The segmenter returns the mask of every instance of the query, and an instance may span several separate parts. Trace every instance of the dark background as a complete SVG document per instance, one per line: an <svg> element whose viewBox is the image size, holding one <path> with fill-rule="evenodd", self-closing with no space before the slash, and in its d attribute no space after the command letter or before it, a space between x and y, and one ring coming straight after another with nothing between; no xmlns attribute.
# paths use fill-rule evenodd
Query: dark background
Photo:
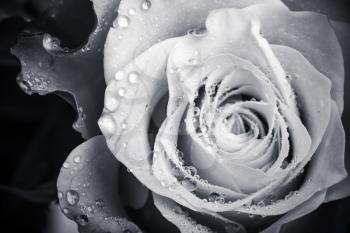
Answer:
<svg viewBox="0 0 350 233"><path fill-rule="evenodd" d="M76 48L83 44L94 27L95 17L91 2L87 0L71 0L73 6L67 9L67 17L56 19L48 17L46 9L51 6L48 0L0 0L0 87L0 122L1 126L0 137L0 232L43 232L46 223L49 203L56 199L56 181L60 167L71 150L83 141L79 133L75 132L71 126L76 118L74 110L70 105L56 95L48 95L44 96L34 95L28 96L19 88L16 82L16 77L20 71L19 61L10 52L10 48L15 45L18 34L25 30L48 32L56 37L60 38L62 47ZM299 232L350 233L350 198L341 200L322 205L317 211L298 221L297 223L304 228L296 230ZM292 9L301 9L313 10L328 14L334 20L349 22L350 12L346 1L289 0L287 2ZM347 109L343 118L345 123L350 120Z"/></svg>

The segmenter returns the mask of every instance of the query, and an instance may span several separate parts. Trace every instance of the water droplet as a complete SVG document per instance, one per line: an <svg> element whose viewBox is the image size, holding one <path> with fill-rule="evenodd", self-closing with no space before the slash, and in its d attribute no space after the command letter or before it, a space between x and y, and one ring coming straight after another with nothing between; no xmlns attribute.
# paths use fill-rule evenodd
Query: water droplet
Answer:
<svg viewBox="0 0 350 233"><path fill-rule="evenodd" d="M119 81L123 80L125 76L125 71L121 70L120 70L116 72L115 77L116 80Z"/></svg>
<svg viewBox="0 0 350 233"><path fill-rule="evenodd" d="M116 127L115 123L113 119L110 115L104 115L98 120L98 124L103 133L107 134L111 134L115 132Z"/></svg>
<svg viewBox="0 0 350 233"><path fill-rule="evenodd" d="M199 116L200 112L200 109L197 107L196 107L192 110L194 110L194 116Z"/></svg>
<svg viewBox="0 0 350 233"><path fill-rule="evenodd" d="M73 157L75 158L73 159L75 163L80 163L81 157L79 156L75 156L77 157Z"/></svg>
<svg viewBox="0 0 350 233"><path fill-rule="evenodd" d="M126 90L123 88L119 88L118 91L118 95L122 97L124 97L126 93Z"/></svg>
<svg viewBox="0 0 350 233"><path fill-rule="evenodd" d="M58 197L60 200L63 196L63 193L62 192L58 192Z"/></svg>
<svg viewBox="0 0 350 233"><path fill-rule="evenodd" d="M148 113L149 112L151 111L151 106L148 104L146 104L145 109Z"/></svg>
<svg viewBox="0 0 350 233"><path fill-rule="evenodd" d="M134 84L138 82L139 77L139 73L136 71L134 71L130 73L128 77L129 82L132 84Z"/></svg>
<svg viewBox="0 0 350 233"><path fill-rule="evenodd" d="M119 104L119 102L115 97L111 96L110 96L106 98L105 99L105 108L109 111L114 111L118 108Z"/></svg>
<svg viewBox="0 0 350 233"><path fill-rule="evenodd" d="M189 177L187 177L181 181L181 185L189 191L193 191L197 189L197 181L196 181L193 179Z"/></svg>
<svg viewBox="0 0 350 233"><path fill-rule="evenodd" d="M240 230L240 226L238 224L234 223L226 223L224 227L224 228L226 232L227 233L238 233Z"/></svg>
<svg viewBox="0 0 350 233"><path fill-rule="evenodd" d="M113 22L113 26L116 28L118 25L120 28L124 28L124 29L128 27L130 22L130 20L127 16L123 15L119 15L115 21Z"/></svg>
<svg viewBox="0 0 350 233"><path fill-rule="evenodd" d="M216 192L211 192L213 193L210 193L208 197L208 201L211 202L219 203L221 204L225 202L224 197L220 194Z"/></svg>
<svg viewBox="0 0 350 233"><path fill-rule="evenodd" d="M146 11L150 9L152 5L151 1L149 0L144 0L142 3L141 8L142 6L142 9Z"/></svg>
<svg viewBox="0 0 350 233"><path fill-rule="evenodd" d="M70 211L66 208L63 209L64 214L68 214L69 212Z"/></svg>
<svg viewBox="0 0 350 233"><path fill-rule="evenodd" d="M187 173L191 176L195 176L197 173L197 169L195 167L191 166L190 166L186 168Z"/></svg>
<svg viewBox="0 0 350 233"><path fill-rule="evenodd" d="M128 12L130 14L128 15L134 16L136 13L136 9L134 8L130 8Z"/></svg>
<svg viewBox="0 0 350 233"><path fill-rule="evenodd" d="M75 219L76 222L81 226L86 226L88 223L88 217L85 215L78 215Z"/></svg>
<svg viewBox="0 0 350 233"><path fill-rule="evenodd" d="M208 126L207 125L203 125L202 127L202 131L203 133L207 133L208 131Z"/></svg>
<svg viewBox="0 0 350 233"><path fill-rule="evenodd" d="M66 197L67 201L69 205L73 206L77 204L79 201L79 196L78 192L77 192L73 190L69 190L68 192L67 190Z"/></svg>
<svg viewBox="0 0 350 233"><path fill-rule="evenodd" d="M184 158L184 153L182 151L178 150L176 152L176 156L181 159Z"/></svg>
<svg viewBox="0 0 350 233"><path fill-rule="evenodd" d="M70 167L70 164L66 162L63 163L63 168L67 168L66 169Z"/></svg>

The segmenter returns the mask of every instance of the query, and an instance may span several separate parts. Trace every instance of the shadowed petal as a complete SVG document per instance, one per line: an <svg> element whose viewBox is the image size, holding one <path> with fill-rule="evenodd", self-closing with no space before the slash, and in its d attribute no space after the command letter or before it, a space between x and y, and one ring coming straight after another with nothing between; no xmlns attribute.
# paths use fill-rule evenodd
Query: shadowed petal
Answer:
<svg viewBox="0 0 350 233"><path fill-rule="evenodd" d="M129 229L133 232L139 231L138 227L126 219L126 215L122 205L119 199L118 186L118 176L119 164L107 147L103 136L96 136L82 144L73 150L62 167L58 180L58 195L61 208L67 217L77 222L80 232L84 233L97 232L122 232Z"/></svg>
<svg viewBox="0 0 350 233"><path fill-rule="evenodd" d="M88 138L98 134L99 130L96 123L102 109L103 97L103 93L105 86L103 74L103 60L102 51L107 33L117 12L110 9L117 9L119 1L107 0L102 1L94 1L94 7L98 21L95 30L90 36L86 44L81 48L70 51L61 47L58 39L54 38L47 34L40 33L23 35L19 38L17 45L12 49L12 53L17 56L21 63L21 72L17 79L20 86L27 94L37 93L43 95L54 92L60 92L60 96L64 97L72 106L76 108L78 115L77 120L73 125L76 130L82 133L83 138Z"/></svg>

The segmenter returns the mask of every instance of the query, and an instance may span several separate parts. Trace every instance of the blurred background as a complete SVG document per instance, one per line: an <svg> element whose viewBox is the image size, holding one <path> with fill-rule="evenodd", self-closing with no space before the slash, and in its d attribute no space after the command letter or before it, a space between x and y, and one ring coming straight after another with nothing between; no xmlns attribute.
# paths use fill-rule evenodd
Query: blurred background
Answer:
<svg viewBox="0 0 350 233"><path fill-rule="evenodd" d="M0 120L1 124L0 145L0 222L1 232L22 232L73 233L75 225L60 217L56 204L56 180L61 166L66 157L72 149L81 143L83 139L79 133L73 130L72 125L76 118L75 110L61 98L53 94L42 96L35 94L29 96L20 89L15 79L21 70L19 61L10 52L10 48L15 45L18 35L24 31L39 32L47 32L60 39L62 47L75 48L79 47L85 43L95 24L95 17L92 7L92 3L88 0L65 1L64 15L60 12L55 12L55 3L62 1L38 0L0 0L0 89ZM309 222L313 224L296 224L304 229L295 229L295 232L305 232L350 233L350 198L340 200L322 205L318 210L297 222ZM350 11L346 0L287 0L286 3L293 9L298 10L302 9L320 12L328 15L332 20L349 23ZM345 56L349 58L350 34L343 35L343 41L349 40L342 46L346 47ZM350 124L350 110L346 109L343 118L345 126ZM350 96L346 91L345 102L350 101ZM348 58L345 66L349 67L348 62ZM346 81L347 88L350 81Z"/></svg>

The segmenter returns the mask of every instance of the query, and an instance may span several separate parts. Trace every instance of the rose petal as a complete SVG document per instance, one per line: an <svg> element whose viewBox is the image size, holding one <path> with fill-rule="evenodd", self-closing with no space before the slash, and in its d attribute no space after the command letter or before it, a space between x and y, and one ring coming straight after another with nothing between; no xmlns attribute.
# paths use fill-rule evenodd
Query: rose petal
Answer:
<svg viewBox="0 0 350 233"><path fill-rule="evenodd" d="M104 63L105 73L105 77L108 82L113 79L114 74L120 69L145 50L158 42L166 39L185 35L188 30L194 28L203 27L206 18L209 12L214 9L233 7L242 8L253 4L262 3L273 3L280 4L279 0L243 0L233 1L227 0L213 1L209 1L203 4L201 0L183 1L177 1L175 2L164 0L151 1L151 9L144 11L141 6L142 2L135 0L121 1L119 9L121 15L129 17L129 24L127 28L112 28L108 34L104 52L105 56ZM129 9L136 9L136 16L128 16Z"/></svg>
<svg viewBox="0 0 350 233"><path fill-rule="evenodd" d="M66 100L68 95L70 103L77 109L78 115L77 120L73 125L76 130L82 133L83 138L88 138L98 134L99 130L96 123L102 109L103 97L103 91L105 87L104 77L103 79L102 50L107 32L117 14L114 12L110 13L110 9L116 9L120 1L105 0L103 1L94 1L94 7L98 21L95 30L90 36L88 41L81 49L68 51L68 50L60 47L58 38L54 38L47 34L36 34L21 36L18 41L17 45L13 48L12 53L20 59L22 70L18 78L18 82L21 88L28 94L37 93L44 95L50 93L63 93Z"/></svg>
<svg viewBox="0 0 350 233"><path fill-rule="evenodd" d="M119 166L118 162L110 152L106 145L104 136L96 136L82 144L72 151L63 165L58 180L58 193L60 205L63 212L67 217L77 222L80 232L96 232L96 230L104 232L121 232L124 230L139 230L137 226L125 218L126 214L118 197L118 174Z"/></svg>
<svg viewBox="0 0 350 233"><path fill-rule="evenodd" d="M345 158L344 162L347 169L348 175L344 180L333 186L327 190L327 194L325 202L327 202L339 199L346 197L350 195L350 160L349 151L350 151L349 147L350 145L348 140L346 146ZM350 67L350 47L348 42L350 39L350 25L347 23L333 21L332 24L336 32L338 38L340 42L344 56L346 70ZM350 110L350 101L345 101L345 106L343 116L342 116L344 128L346 133L346 138L349 138L350 127L349 122L345 119L349 119ZM350 84L349 80L350 80L349 72L346 73L345 86L344 99L349 100L350 98Z"/></svg>
<svg viewBox="0 0 350 233"><path fill-rule="evenodd" d="M249 10L261 20L261 30L264 36L272 44L283 45L293 48L302 53L305 58L319 71L332 81L332 88L331 92L333 98L337 103L340 112L343 112L344 74L343 59L341 50L335 34L326 16L311 12L292 12L275 5L269 4L263 5L256 5L249 7Z"/></svg>

